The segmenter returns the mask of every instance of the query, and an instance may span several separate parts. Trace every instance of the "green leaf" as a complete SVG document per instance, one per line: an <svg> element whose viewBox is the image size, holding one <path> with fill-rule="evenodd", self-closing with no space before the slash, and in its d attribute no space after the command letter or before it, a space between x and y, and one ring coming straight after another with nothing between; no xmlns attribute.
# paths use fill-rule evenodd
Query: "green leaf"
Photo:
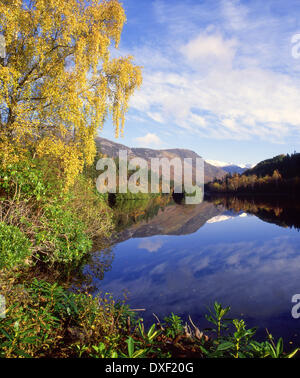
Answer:
<svg viewBox="0 0 300 378"><path fill-rule="evenodd" d="M129 358L132 358L134 351L134 341L132 337L129 337L127 341L126 341L128 345L128 354Z"/></svg>
<svg viewBox="0 0 300 378"><path fill-rule="evenodd" d="M153 334L156 326L154 323L149 330L147 335L149 339Z"/></svg>
<svg viewBox="0 0 300 378"><path fill-rule="evenodd" d="M284 339L280 338L277 343L276 350L277 357L278 356L280 356L282 354L283 350L283 340Z"/></svg>
<svg viewBox="0 0 300 378"><path fill-rule="evenodd" d="M26 337L28 338L24 338L22 341L22 343L31 344L37 343L36 342L36 337Z"/></svg>
<svg viewBox="0 0 300 378"><path fill-rule="evenodd" d="M293 358L295 355L300 349L300 348L296 348L295 350L286 356L286 358Z"/></svg>
<svg viewBox="0 0 300 378"><path fill-rule="evenodd" d="M227 341L227 342L222 343L217 347L217 351L224 351L234 347L234 344L231 342Z"/></svg>
<svg viewBox="0 0 300 378"><path fill-rule="evenodd" d="M132 356L132 358L138 358L142 355L148 350L146 349L143 349L139 350L135 352L134 353Z"/></svg>
<svg viewBox="0 0 300 378"><path fill-rule="evenodd" d="M202 353L204 353L206 355L210 354L209 353L203 346L199 345L198 346Z"/></svg>
<svg viewBox="0 0 300 378"><path fill-rule="evenodd" d="M0 332L1 332L10 340L12 340L12 337L2 328L0 328Z"/></svg>
<svg viewBox="0 0 300 378"><path fill-rule="evenodd" d="M19 350L16 350L16 354L23 357L27 358L31 358L31 356L25 352L21 350L17 349Z"/></svg>
<svg viewBox="0 0 300 378"><path fill-rule="evenodd" d="M268 349L270 354L272 357L272 358L276 358L277 357L276 352L272 345L271 345L268 341L266 345Z"/></svg>

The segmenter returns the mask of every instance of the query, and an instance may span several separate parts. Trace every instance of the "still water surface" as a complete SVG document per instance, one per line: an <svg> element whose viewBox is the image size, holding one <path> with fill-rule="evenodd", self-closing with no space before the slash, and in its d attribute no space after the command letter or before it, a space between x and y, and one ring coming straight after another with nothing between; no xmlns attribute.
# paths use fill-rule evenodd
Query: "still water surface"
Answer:
<svg viewBox="0 0 300 378"><path fill-rule="evenodd" d="M292 304L291 299L294 294L300 293L300 234L294 225L298 225L298 208L293 204L287 205L246 202L241 201L233 206L225 200L217 203L205 202L196 206L171 205L159 210L157 215L147 220L136 222L119 232L118 237L111 249L94 253L89 264L84 269L85 275L92 278L93 294L111 292L115 298L122 298L125 290L128 294L128 302L132 308L145 308L145 312L140 313L146 323L154 322L153 312L161 319L173 312L186 320L189 314L201 329L208 326L204 316L207 311L207 306L212 306L214 301L231 306L230 317L243 317L249 327L259 326L258 337L265 337L265 327L276 337L283 336L286 342L300 343L300 319L293 319L291 315ZM95 267L104 259L109 260L109 266L103 277Z"/></svg>

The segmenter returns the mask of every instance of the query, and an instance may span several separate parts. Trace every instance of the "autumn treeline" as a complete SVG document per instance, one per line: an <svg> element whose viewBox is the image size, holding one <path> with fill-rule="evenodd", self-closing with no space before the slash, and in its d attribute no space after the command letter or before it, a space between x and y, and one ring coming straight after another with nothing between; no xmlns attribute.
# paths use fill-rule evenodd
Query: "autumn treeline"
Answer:
<svg viewBox="0 0 300 378"><path fill-rule="evenodd" d="M298 177L290 178L286 179L282 177L278 170L274 170L273 175L258 176L254 174L252 175L239 174L227 175L224 179L220 180L216 180L212 182L207 184L207 189L211 192L234 193L254 193L252 192L261 193L296 193L300 188L300 178Z"/></svg>
<svg viewBox="0 0 300 378"><path fill-rule="evenodd" d="M286 155L282 154L258 163L255 167L249 169L242 174L229 174L222 179L217 179L206 185L206 190L210 192L233 193L259 193L264 194L269 193L292 194L297 194L300 188L300 153L293 152L295 153Z"/></svg>

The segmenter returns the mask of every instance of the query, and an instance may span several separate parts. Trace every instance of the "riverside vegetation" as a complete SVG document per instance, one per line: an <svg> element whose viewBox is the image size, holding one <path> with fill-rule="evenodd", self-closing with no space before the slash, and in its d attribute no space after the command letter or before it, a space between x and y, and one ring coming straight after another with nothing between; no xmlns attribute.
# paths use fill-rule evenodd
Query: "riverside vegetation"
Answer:
<svg viewBox="0 0 300 378"><path fill-rule="evenodd" d="M92 248L94 237L106 245L115 227L114 217L106 195L99 194L96 190L92 164L96 156L95 135L110 113L117 135L122 130L130 96L141 83L141 69L133 64L132 57L109 58L111 45L117 47L126 17L120 1L53 0L49 1L0 1L0 30L5 35L6 55L0 59L0 280L1 295L6 299L5 317L0 317L0 357L131 357L291 357L297 352L284 354L282 338L275 342L270 334L264 342L254 341L255 329L248 329L242 320L224 320L229 310L216 303L208 318L214 326L209 337L189 319L189 325L173 314L146 330L141 319L124 302L116 303L109 295L93 298L87 293L70 291L70 276L80 271Z"/></svg>
<svg viewBox="0 0 300 378"><path fill-rule="evenodd" d="M224 318L230 310L216 303L212 312L206 318L214 325L212 330L200 330L190 318L187 323L174 314L161 321L157 318L156 323L146 330L141 319L124 302L115 303L112 297L107 294L94 298L88 293L76 293L69 290L69 277L72 272L80 270L92 246L93 237L100 235L103 242L110 237L115 227L113 214L108 204L108 197L97 192L94 181L87 171L77 177L73 186L66 192L60 189L62 185L55 170L43 160L29 159L25 162L18 163L0 171L1 211L0 233L1 293L6 299L7 308L6 317L0 320L0 357L93 357L97 358L114 357L197 357L201 358L210 357L292 357L298 350L288 354L284 353L282 338L275 342L269 334L265 342L258 342L254 340L255 328L247 329L243 320L229 320Z"/></svg>

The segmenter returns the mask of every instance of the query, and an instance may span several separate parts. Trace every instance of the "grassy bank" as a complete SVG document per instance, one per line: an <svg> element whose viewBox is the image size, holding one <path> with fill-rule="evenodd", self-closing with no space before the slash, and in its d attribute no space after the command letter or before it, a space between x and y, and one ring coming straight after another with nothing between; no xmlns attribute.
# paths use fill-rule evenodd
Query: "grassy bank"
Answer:
<svg viewBox="0 0 300 378"><path fill-rule="evenodd" d="M229 308L223 308L217 302L207 318L212 324L214 329L207 335L202 331L189 318L189 324L184 324L181 318L173 314L161 322L157 317L156 324L145 330L142 319L136 318L135 313L123 303L115 303L110 296L94 298L84 293L76 294L64 290L61 286L34 279L30 282L24 283L18 275L10 275L10 279L6 281L2 289L7 301L7 309L6 318L0 321L0 357L44 357L67 358L71 357L90 358L137 358L141 357L154 358L170 357L203 358L254 358L270 358L290 357L294 356L297 350L288 355L284 353L282 338L275 342L270 334L265 342L254 341L255 329L247 329L243 320L224 320L224 316L229 312Z"/></svg>

